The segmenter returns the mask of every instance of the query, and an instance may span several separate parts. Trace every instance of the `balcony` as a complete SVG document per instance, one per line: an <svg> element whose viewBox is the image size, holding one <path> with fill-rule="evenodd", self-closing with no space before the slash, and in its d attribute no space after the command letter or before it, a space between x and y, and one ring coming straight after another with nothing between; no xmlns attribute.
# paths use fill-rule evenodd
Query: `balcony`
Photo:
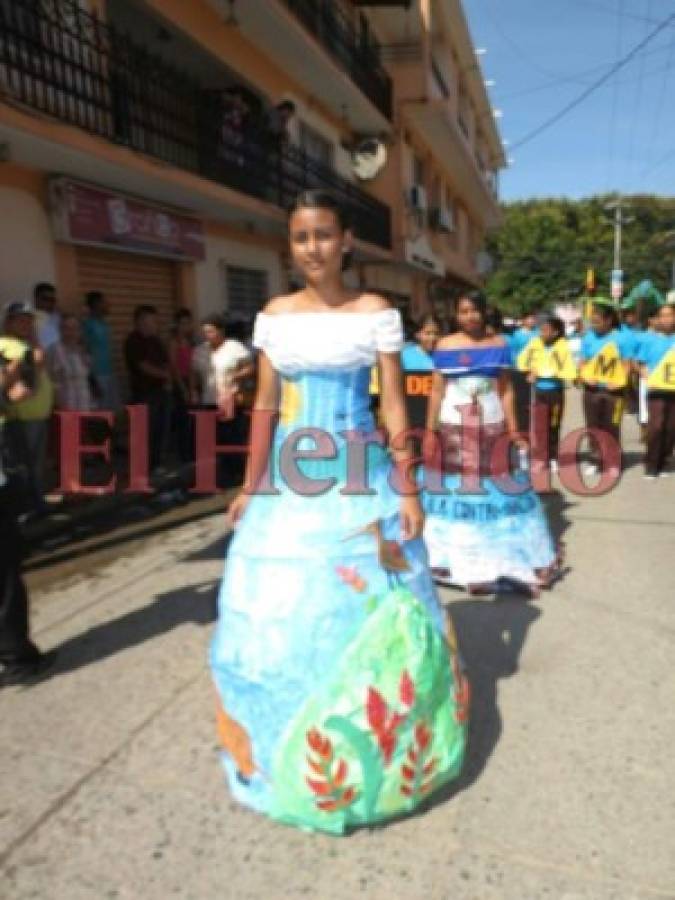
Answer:
<svg viewBox="0 0 675 900"><path fill-rule="evenodd" d="M335 0L281 0L323 46L338 64L351 78L376 107L390 121L392 117L392 86L391 79L382 66L379 47L372 38L359 33L351 20L347 18Z"/></svg>
<svg viewBox="0 0 675 900"><path fill-rule="evenodd" d="M313 188L331 189L354 221L356 237L389 250L391 243L390 209L296 147L273 142L260 122L233 128L222 90L212 91L186 73L134 43L133 39L81 10L75 0L39 6L30 0L0 0L0 89L2 97L100 137L286 210L300 191Z"/></svg>

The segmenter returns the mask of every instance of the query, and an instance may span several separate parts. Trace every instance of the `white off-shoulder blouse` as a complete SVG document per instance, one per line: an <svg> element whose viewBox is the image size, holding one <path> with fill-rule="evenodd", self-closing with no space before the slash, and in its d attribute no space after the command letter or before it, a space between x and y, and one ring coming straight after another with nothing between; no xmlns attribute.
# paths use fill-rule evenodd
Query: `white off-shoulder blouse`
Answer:
<svg viewBox="0 0 675 900"><path fill-rule="evenodd" d="M254 347L265 352L276 370L290 374L301 371L335 369L354 369L375 364L377 352L400 352L403 346L403 332L400 314L393 308L364 313L340 313L331 311L314 313L306 312L273 314L259 313L256 319L253 338Z"/></svg>

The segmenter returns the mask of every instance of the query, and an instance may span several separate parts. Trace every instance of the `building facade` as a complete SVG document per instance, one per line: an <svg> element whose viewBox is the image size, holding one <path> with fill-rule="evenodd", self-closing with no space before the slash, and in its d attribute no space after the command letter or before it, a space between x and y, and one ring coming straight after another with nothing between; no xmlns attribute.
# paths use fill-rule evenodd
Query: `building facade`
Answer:
<svg viewBox="0 0 675 900"><path fill-rule="evenodd" d="M54 281L64 309L81 310L84 292L98 288L108 294L114 328L120 336L130 329L132 308L143 301L156 304L167 329L173 310L186 305L199 315L222 310L249 321L266 298L287 289L294 282L285 241L286 209L299 190L324 187L337 194L355 222L356 248L353 285L382 291L408 311L420 311L455 287L481 283L476 261L486 230L498 223L496 179L504 155L459 0L362 3L345 0L0 0L0 304L29 297L35 281ZM287 126L280 127L277 103L292 100L296 110Z"/></svg>

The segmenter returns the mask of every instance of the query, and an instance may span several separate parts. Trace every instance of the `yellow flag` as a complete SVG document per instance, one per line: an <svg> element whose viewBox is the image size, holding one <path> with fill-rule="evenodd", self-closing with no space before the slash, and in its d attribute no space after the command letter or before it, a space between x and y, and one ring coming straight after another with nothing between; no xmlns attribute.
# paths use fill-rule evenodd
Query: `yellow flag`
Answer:
<svg viewBox="0 0 675 900"><path fill-rule="evenodd" d="M518 357L517 366L520 371L533 373L539 378L552 378L569 381L573 381L577 378L578 374L568 343L565 338L560 338L550 346L545 345L539 336L531 341Z"/></svg>
<svg viewBox="0 0 675 900"><path fill-rule="evenodd" d="M516 366L519 371L526 372L533 371L536 359L541 355L545 348L541 337L533 337L518 355L516 361Z"/></svg>
<svg viewBox="0 0 675 900"><path fill-rule="evenodd" d="M587 384L592 385L601 384L612 389L621 389L627 385L627 377L623 362L616 344L609 342L592 358L583 364L581 370L581 378Z"/></svg>
<svg viewBox="0 0 675 900"><path fill-rule="evenodd" d="M675 391L675 348L671 348L662 358L657 366L651 373L648 378L647 384L649 389L658 390Z"/></svg>

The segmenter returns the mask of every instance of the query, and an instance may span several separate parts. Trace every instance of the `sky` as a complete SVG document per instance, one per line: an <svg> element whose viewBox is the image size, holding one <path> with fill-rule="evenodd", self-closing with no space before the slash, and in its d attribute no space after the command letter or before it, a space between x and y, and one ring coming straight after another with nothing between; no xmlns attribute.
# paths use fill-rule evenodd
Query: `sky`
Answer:
<svg viewBox="0 0 675 900"><path fill-rule="evenodd" d="M542 196L585 197L600 193L653 193L675 197L675 19L600 88L551 127L519 146L530 134L588 89L671 15L675 17L675 0L462 0L476 46L487 51L481 58L484 79L496 81L489 91L493 107L504 113L498 125L512 163L501 175L501 198L506 201Z"/></svg>

